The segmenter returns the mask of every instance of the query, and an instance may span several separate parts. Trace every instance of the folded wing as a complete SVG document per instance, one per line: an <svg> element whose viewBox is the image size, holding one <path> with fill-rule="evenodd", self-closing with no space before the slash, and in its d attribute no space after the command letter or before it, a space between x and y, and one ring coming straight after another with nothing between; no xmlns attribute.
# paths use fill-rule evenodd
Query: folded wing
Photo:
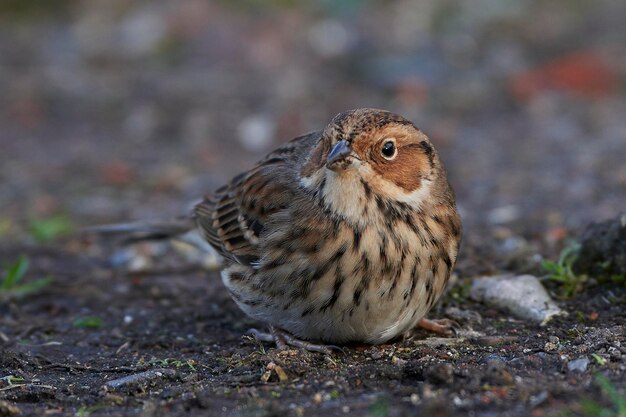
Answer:
<svg viewBox="0 0 626 417"><path fill-rule="evenodd" d="M220 254L231 261L249 265L261 257L258 244L266 230L270 217L279 211L287 209L297 194L299 185L297 177L299 163L308 154L308 150L319 140L320 133L316 132L293 140L268 155L252 169L235 177L232 181L205 198L194 210L196 223L208 242L217 249Z"/></svg>

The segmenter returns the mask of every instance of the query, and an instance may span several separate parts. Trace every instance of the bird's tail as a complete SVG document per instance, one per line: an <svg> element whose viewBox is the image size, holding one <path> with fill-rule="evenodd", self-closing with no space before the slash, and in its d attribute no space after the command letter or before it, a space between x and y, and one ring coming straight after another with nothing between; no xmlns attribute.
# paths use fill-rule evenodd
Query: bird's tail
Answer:
<svg viewBox="0 0 626 417"><path fill-rule="evenodd" d="M121 239L125 243L131 243L148 240L154 240L173 239L182 236L195 229L195 223L191 217L182 217L168 220L142 221L114 224L108 224L89 227L82 229L81 233L85 235L94 235L109 236Z"/></svg>
<svg viewBox="0 0 626 417"><path fill-rule="evenodd" d="M81 231L83 235L92 236L110 237L116 240L116 244L120 244L124 246L144 241L171 240L172 247L192 261L197 262L211 270L219 269L221 265L221 259L218 253L201 235L192 217L181 217L176 219L166 220L143 221L95 226L86 228ZM129 263L127 253L123 251L121 257L117 254L111 258L111 262L117 265L121 259L123 263ZM132 269L130 263L127 268Z"/></svg>

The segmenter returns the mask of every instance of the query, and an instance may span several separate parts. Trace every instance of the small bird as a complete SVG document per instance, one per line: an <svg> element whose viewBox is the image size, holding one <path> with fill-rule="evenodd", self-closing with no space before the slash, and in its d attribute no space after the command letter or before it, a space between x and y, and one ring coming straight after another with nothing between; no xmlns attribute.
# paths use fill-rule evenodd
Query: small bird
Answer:
<svg viewBox="0 0 626 417"><path fill-rule="evenodd" d="M422 320L444 292L456 260L461 237L461 223L456 208L454 195L437 152L426 135L405 118L390 112L376 109L357 109L338 114L324 129L294 139L269 154L250 170L238 175L195 206L190 218L201 234L224 258L222 280L234 301L248 315L270 325L271 333L251 332L261 341L273 341L281 348L291 345L328 353L329 346L355 342L379 344L405 334L419 324L432 330L447 330L446 325ZM159 234L160 227L145 229L148 234ZM174 227L163 234L177 233L184 230Z"/></svg>

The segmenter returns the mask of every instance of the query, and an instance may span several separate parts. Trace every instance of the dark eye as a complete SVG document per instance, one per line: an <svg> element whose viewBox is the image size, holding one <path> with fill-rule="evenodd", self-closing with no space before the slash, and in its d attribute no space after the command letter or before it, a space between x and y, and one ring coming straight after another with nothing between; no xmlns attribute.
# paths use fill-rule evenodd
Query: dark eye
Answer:
<svg viewBox="0 0 626 417"><path fill-rule="evenodd" d="M384 143L381 149L381 152L384 158L388 159L392 159L396 156L397 150L394 141L389 140Z"/></svg>

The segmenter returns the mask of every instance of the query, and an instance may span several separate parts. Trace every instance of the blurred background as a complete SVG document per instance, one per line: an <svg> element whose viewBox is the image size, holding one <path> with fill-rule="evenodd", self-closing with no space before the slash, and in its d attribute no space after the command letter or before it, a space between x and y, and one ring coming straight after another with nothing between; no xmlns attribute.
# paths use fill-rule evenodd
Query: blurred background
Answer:
<svg viewBox="0 0 626 417"><path fill-rule="evenodd" d="M168 217L184 213L192 202L251 165L266 152L297 135L322 128L337 112L359 107L380 107L402 114L430 135L446 163L466 227L466 244L492 238L510 242L512 238L554 244L589 222L611 217L626 209L626 2L615 0L513 0L339 1L267 0L200 1L128 0L76 1L2 0L0 10L0 239L43 241L86 225L131 219Z"/></svg>

